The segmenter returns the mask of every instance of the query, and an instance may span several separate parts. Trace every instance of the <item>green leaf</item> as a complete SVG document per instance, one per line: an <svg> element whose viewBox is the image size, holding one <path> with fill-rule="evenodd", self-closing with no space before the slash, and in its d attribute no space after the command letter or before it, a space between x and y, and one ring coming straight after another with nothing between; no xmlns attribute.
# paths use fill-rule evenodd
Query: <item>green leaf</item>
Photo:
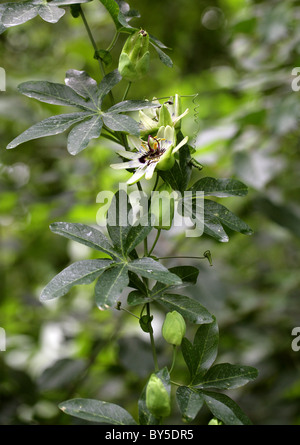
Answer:
<svg viewBox="0 0 300 445"><path fill-rule="evenodd" d="M196 375L193 381L193 386L202 389L213 388L221 390L228 389L232 389L237 388L244 385L258 376L258 372L255 368L247 366L234 365L227 363L221 363L223 364L218 364L209 369L204 376L202 374L198 376Z"/></svg>
<svg viewBox="0 0 300 445"><path fill-rule="evenodd" d="M35 139L48 136L56 135L63 132L76 123L80 122L87 117L90 116L90 112L78 112L76 113L64 114L60 115L52 116L32 126L26 130L8 144L7 149L11 149L25 142Z"/></svg>
<svg viewBox="0 0 300 445"><path fill-rule="evenodd" d="M129 199L127 194L124 190L120 190L114 195L107 213L107 227L108 233L116 249L125 257L127 251L125 247L126 241L128 234L131 228L128 221L128 215L132 208L129 202Z"/></svg>
<svg viewBox="0 0 300 445"><path fill-rule="evenodd" d="M43 3L38 9L38 13L41 18L45 21L51 23L57 23L60 19L65 13L65 10L56 6L55 5L50 3L48 4L44 4L44 2L40 2Z"/></svg>
<svg viewBox="0 0 300 445"><path fill-rule="evenodd" d="M240 218L235 215L224 206L214 201L208 200L204 200L204 208L205 218L209 219L212 218L212 219L217 218L221 224L226 226L232 230L248 235L251 235L253 232L251 228L244 222Z"/></svg>
<svg viewBox="0 0 300 445"><path fill-rule="evenodd" d="M224 394L207 391L201 391L201 393L207 406L212 413L216 418L220 420L226 425L251 425L252 423L250 420L238 405L230 398Z"/></svg>
<svg viewBox="0 0 300 445"><path fill-rule="evenodd" d="M149 101L137 100L127 100L118 103L108 109L107 112L116 112L120 113L121 112L125 112L136 111L148 108L157 108L161 106L160 104L154 103Z"/></svg>
<svg viewBox="0 0 300 445"><path fill-rule="evenodd" d="M130 306L142 305L143 304L151 301L151 299L146 297L144 293L142 293L138 290L136 290L131 292L130 292L127 298L127 304Z"/></svg>
<svg viewBox="0 0 300 445"><path fill-rule="evenodd" d="M207 196L211 195L222 198L222 197L241 196L245 196L248 192L248 187L241 182L237 180L231 179L217 179L210 177L205 177L197 181L191 188L191 190L196 191L204 191L204 195Z"/></svg>
<svg viewBox="0 0 300 445"><path fill-rule="evenodd" d="M146 296L147 296L147 289L143 281L134 273L130 271L129 272L129 287L139 290L140 292Z"/></svg>
<svg viewBox="0 0 300 445"><path fill-rule="evenodd" d="M127 237L125 243L125 249L127 253L129 253L148 236L152 229L150 218L147 214L146 217L141 219L135 225L131 226L128 232ZM147 221L146 223L144 222Z"/></svg>
<svg viewBox="0 0 300 445"><path fill-rule="evenodd" d="M38 13L38 7L31 1L25 1L27 2L9 3L5 4L5 8L2 17L2 22L5 27L9 27L16 26L22 24L35 17Z"/></svg>
<svg viewBox="0 0 300 445"><path fill-rule="evenodd" d="M111 268L104 271L97 282L95 287L95 291L96 303L99 309L105 310L115 305L122 292L129 282L128 271L127 267L125 263L121 264L118 264Z"/></svg>
<svg viewBox="0 0 300 445"><path fill-rule="evenodd" d="M102 232L92 227L83 224L77 223L73 223L57 222L50 225L50 228L52 232L73 240L85 245L93 249L95 249L105 253L113 257L121 259L118 252L116 252Z"/></svg>
<svg viewBox="0 0 300 445"><path fill-rule="evenodd" d="M204 375L214 362L217 356L219 335L218 334L218 326L215 318L213 315L213 322L208 324L204 324L199 327L196 333L192 344L185 338L183 339L182 346L182 354L190 372L192 381L197 373L199 375Z"/></svg>
<svg viewBox="0 0 300 445"><path fill-rule="evenodd" d="M182 186L183 182L182 174L179 166L177 162L175 162L175 163L171 169L164 171L159 171L159 174L165 182L171 186L173 190L183 192Z"/></svg>
<svg viewBox="0 0 300 445"><path fill-rule="evenodd" d="M171 58L158 46L151 41L150 42L156 51L162 63L166 65L168 67L172 68L173 66L173 62Z"/></svg>
<svg viewBox="0 0 300 445"><path fill-rule="evenodd" d="M129 116L115 113L104 113L102 116L104 124L110 129L114 131L119 131L128 133L137 136L139 136L140 132L140 128L139 123Z"/></svg>
<svg viewBox="0 0 300 445"><path fill-rule="evenodd" d="M184 386L178 386L176 393L176 398L179 409L183 417L183 420L187 422L194 420L203 405L204 401L203 397L200 392L196 391L192 388Z"/></svg>
<svg viewBox="0 0 300 445"><path fill-rule="evenodd" d="M111 89L121 81L122 77L117 69L115 69L115 70L109 73L103 78L98 87L98 93L97 98L98 108L101 108L102 103L103 99L111 90Z"/></svg>
<svg viewBox="0 0 300 445"><path fill-rule="evenodd" d="M169 269L169 271L181 278L182 282L180 285L170 285L157 282L151 291L151 298L154 298L159 295L169 290L181 288L186 286L196 284L199 271L198 269L192 266L177 266Z"/></svg>
<svg viewBox="0 0 300 445"><path fill-rule="evenodd" d="M0 5L1 22L0 27L0 35L7 28L20 25L32 19L38 15L44 20L50 23L55 23L65 14L65 10L57 7L60 6L65 6L80 3L85 3L91 0L53 0L47 3L43 0L30 0L30 1L3 3L5 4Z"/></svg>
<svg viewBox="0 0 300 445"><path fill-rule="evenodd" d="M68 106L73 106L81 108L85 110L89 110L88 105L84 99L76 93L73 89L66 85L45 81L31 81L20 84L18 88L21 93L29 97L34 98L42 102L45 102L50 104Z"/></svg>
<svg viewBox="0 0 300 445"><path fill-rule="evenodd" d="M208 310L197 301L189 297L175 294L164 294L155 300L171 311L175 310L179 312L184 318L192 323L198 324L209 323L213 321L212 315L208 311Z"/></svg>
<svg viewBox="0 0 300 445"><path fill-rule="evenodd" d="M117 3L113 0L100 0L100 1L107 10L112 18L117 29L118 29L122 26L121 25L119 21L119 7Z"/></svg>
<svg viewBox="0 0 300 445"><path fill-rule="evenodd" d="M98 276L102 274L104 270L111 266L112 261L107 259L96 259L92 260L84 260L73 263L62 271L51 280L43 290L40 297L40 301L47 301L65 295L73 286L92 283Z"/></svg>
<svg viewBox="0 0 300 445"><path fill-rule="evenodd" d="M158 262L151 258L145 257L140 259L135 260L128 263L128 267L131 271L144 277L148 278L168 284L181 284L181 279L173 273L169 272L167 268L166 268Z"/></svg>
<svg viewBox="0 0 300 445"><path fill-rule="evenodd" d="M106 402L90 399L75 398L61 403L60 402L59 407L64 413L92 422L116 425L136 425L136 423L132 416L123 408L118 405Z"/></svg>
<svg viewBox="0 0 300 445"><path fill-rule="evenodd" d="M65 81L66 85L72 88L78 94L86 99L90 99L93 104L94 102L95 110L97 107L97 102L95 102L98 94L98 87L97 82L88 75L85 71L81 71L69 69L66 74Z"/></svg>
<svg viewBox="0 0 300 445"><path fill-rule="evenodd" d="M70 154L75 155L77 154L86 148L91 140L100 136L103 124L102 120L100 115L95 115L90 117L74 127L70 132L68 136L68 145L67 147Z"/></svg>

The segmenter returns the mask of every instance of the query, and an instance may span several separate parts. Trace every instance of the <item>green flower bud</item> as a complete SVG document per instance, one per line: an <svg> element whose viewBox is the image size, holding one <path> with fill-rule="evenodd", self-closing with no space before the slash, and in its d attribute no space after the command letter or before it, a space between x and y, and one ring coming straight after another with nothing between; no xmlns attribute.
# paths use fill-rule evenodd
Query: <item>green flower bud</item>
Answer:
<svg viewBox="0 0 300 445"><path fill-rule="evenodd" d="M173 126L173 124L172 117L167 104L163 104L160 110L159 115L159 127L161 126L165 126L170 125L168 126Z"/></svg>
<svg viewBox="0 0 300 445"><path fill-rule="evenodd" d="M179 346L181 343L186 331L186 326L185 321L181 314L176 311L172 311L167 313L165 320L162 327L162 334L165 340L170 344Z"/></svg>
<svg viewBox="0 0 300 445"><path fill-rule="evenodd" d="M174 216L174 198L172 195L172 188L165 183L156 191L158 192L153 192L151 202L151 213L155 216L155 220L154 227L157 229L170 230Z"/></svg>
<svg viewBox="0 0 300 445"><path fill-rule="evenodd" d="M146 405L150 412L157 417L166 417L170 415L171 408L170 405L170 398L168 393L162 381L155 373L150 376L146 390Z"/></svg>
<svg viewBox="0 0 300 445"><path fill-rule="evenodd" d="M140 30L131 35L126 41L122 50L119 60L118 70L123 78L131 82L132 82L142 77L148 72L149 66L150 54L148 50L149 44L149 36L147 32L143 30Z"/></svg>

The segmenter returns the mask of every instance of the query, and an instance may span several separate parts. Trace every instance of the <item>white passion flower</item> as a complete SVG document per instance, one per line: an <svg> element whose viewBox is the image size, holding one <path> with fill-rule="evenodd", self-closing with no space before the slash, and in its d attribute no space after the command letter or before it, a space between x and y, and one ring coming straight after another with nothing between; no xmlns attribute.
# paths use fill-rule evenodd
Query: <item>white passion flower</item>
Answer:
<svg viewBox="0 0 300 445"><path fill-rule="evenodd" d="M121 156L130 161L111 165L112 168L117 169L128 169L135 168L136 170L132 177L126 182L130 185L134 184L144 177L148 180L152 178L155 168L159 170L167 170L173 167L175 161L174 154L183 146L187 143L189 137L186 137L176 145L176 135L174 127L168 126L161 126L155 138L149 134L147 142L134 136L129 136L128 139L131 144L137 149L137 152L123 150L116 152Z"/></svg>

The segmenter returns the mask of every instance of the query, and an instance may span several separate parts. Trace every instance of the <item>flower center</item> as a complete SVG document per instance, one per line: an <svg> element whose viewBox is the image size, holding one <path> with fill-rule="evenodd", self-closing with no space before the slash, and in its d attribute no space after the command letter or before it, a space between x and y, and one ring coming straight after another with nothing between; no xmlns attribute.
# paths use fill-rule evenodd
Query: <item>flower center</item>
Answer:
<svg viewBox="0 0 300 445"><path fill-rule="evenodd" d="M149 164L153 162L157 162L162 155L165 151L166 149L161 146L160 142L162 139L158 140L158 139L150 135L148 137L147 145L142 144L143 148L148 151L140 157L139 160L142 164L147 162ZM153 139L153 142L151 142L151 139Z"/></svg>

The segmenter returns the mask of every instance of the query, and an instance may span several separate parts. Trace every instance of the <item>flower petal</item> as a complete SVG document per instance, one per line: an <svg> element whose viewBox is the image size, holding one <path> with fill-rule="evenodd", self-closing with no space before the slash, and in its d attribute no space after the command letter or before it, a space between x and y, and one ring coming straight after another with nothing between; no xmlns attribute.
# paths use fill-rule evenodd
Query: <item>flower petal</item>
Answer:
<svg viewBox="0 0 300 445"><path fill-rule="evenodd" d="M140 153L136 153L136 152L121 150L123 151L117 151L117 155L118 154L124 158L129 159L136 159L140 157Z"/></svg>
<svg viewBox="0 0 300 445"><path fill-rule="evenodd" d="M172 150L172 154L176 153L182 146L186 144L188 140L188 136L187 136Z"/></svg>
<svg viewBox="0 0 300 445"><path fill-rule="evenodd" d="M180 116L176 117L173 121L173 125L175 126L177 122L181 119L186 115L187 115L189 111L188 107Z"/></svg>
<svg viewBox="0 0 300 445"><path fill-rule="evenodd" d="M139 168L127 182L130 186L131 185L137 182L144 176L145 172L145 169L146 163L143 167Z"/></svg>
<svg viewBox="0 0 300 445"><path fill-rule="evenodd" d="M157 162L152 162L151 164L147 166L145 175L145 179L149 180L150 179L152 178L155 168L157 164Z"/></svg>
<svg viewBox="0 0 300 445"><path fill-rule="evenodd" d="M140 163L138 159L134 160L132 160L132 161L115 164L111 164L110 167L112 167L114 169L127 169L140 167L141 164Z"/></svg>
<svg viewBox="0 0 300 445"><path fill-rule="evenodd" d="M128 138L128 142L133 145L136 149L140 150L141 146L141 140L139 138L132 135L129 135Z"/></svg>

